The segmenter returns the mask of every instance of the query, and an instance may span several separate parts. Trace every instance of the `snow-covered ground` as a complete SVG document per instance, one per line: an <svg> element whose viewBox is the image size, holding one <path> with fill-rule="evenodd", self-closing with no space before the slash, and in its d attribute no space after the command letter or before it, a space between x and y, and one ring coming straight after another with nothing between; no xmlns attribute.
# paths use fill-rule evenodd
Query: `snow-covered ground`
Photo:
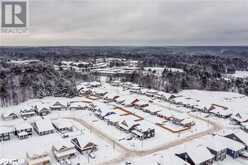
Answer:
<svg viewBox="0 0 248 165"><path fill-rule="evenodd" d="M39 136L33 130L33 136L24 140L19 140L16 136L12 136L10 141L1 142L0 147L0 158L26 159L26 153L38 151L47 151L52 158L52 163L56 165L56 161L53 157L51 150L52 145L60 140L69 141L74 137L78 137L82 138L86 141L93 142L99 146L96 152L96 158L88 161L87 157L78 153L76 158L72 159L72 164L79 162L83 164L89 163L92 164L104 163L102 164L123 164L129 161L134 164L172 164L176 162L181 162L174 154L186 149L190 150L194 146L202 145L204 142L204 137L215 132L225 130L240 130L239 127L233 126L228 119L223 119L198 112L191 112L187 108L156 99L151 98L147 96L129 92L121 87L114 87L103 82L101 87L98 87L99 91L107 91L109 95L117 95L126 100L139 99L141 102L148 103L152 109L157 109L170 116L181 118L181 117L189 119L196 123L191 129L178 133L174 133L164 129L156 124L161 123L165 120L158 117L144 112L133 107L128 107L113 102L107 103L102 99L90 100L84 97L66 98L60 98L48 97L41 99L33 99L15 106L1 108L0 112L18 112L24 109L28 109L35 106L42 107L50 107L57 101L65 105L69 102L74 101L90 101L102 109L108 111L114 111L120 115L124 112L114 109L117 107L123 108L132 114L120 117L137 120L137 116L143 118L139 123L148 127L155 129L155 137L143 140L142 141L135 138L129 138L133 135L120 130L113 126L107 124L107 122L96 117L94 113L88 110L78 111L54 111L46 117L53 121L60 118L70 121L74 126L74 131L69 138L64 139L58 132L49 135ZM200 107L205 107L209 108L212 104L215 104L226 107L234 113L247 113L248 101L248 97L236 93L222 92L215 92L192 90L185 90L176 95L175 101ZM247 165L248 161L240 158L235 160L228 156L224 161L213 163L217 165ZM20 117L19 119L6 121L0 119L0 126L10 126L25 122ZM41 117L35 116L25 121L31 123ZM176 127L172 123L170 127Z"/></svg>
<svg viewBox="0 0 248 165"><path fill-rule="evenodd" d="M236 78L247 78L248 76L248 71L235 71L235 73L233 74L226 74L227 77Z"/></svg>

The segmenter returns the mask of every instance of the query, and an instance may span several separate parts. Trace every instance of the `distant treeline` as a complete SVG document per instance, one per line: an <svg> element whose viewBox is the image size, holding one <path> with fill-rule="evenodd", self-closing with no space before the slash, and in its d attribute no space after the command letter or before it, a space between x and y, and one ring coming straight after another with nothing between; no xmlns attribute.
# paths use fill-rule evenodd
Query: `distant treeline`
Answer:
<svg viewBox="0 0 248 165"><path fill-rule="evenodd" d="M93 61L97 58L109 57L130 59L139 61L140 70L136 71L131 75L124 75L123 80L134 82L146 87L154 88L169 92L177 92L184 89L193 89L225 91L233 91L248 95L248 83L247 79L226 79L222 74L233 73L237 70L248 70L248 47L0 47L0 59L2 60L1 69L0 97L2 105L10 103L17 103L28 98L48 96L71 96L75 95L75 83L78 77L80 77L85 80L95 79L93 75L86 75L82 78L81 75L72 71L55 71L52 64L59 64L62 60L77 61ZM173 72L167 69L164 70L162 76L159 77L152 73L144 74L143 68L148 66L151 67L163 67L180 68L184 72ZM39 59L44 64L32 64L25 66L10 65L5 61L12 60L21 60ZM111 66L123 66L121 62L111 62Z"/></svg>

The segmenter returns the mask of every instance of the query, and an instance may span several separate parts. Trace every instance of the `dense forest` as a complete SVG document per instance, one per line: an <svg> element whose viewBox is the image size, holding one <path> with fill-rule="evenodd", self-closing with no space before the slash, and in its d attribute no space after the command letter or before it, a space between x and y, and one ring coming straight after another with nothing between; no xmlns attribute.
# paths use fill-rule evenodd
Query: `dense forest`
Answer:
<svg viewBox="0 0 248 165"><path fill-rule="evenodd" d="M25 101L30 98L40 98L46 96L59 96L70 97L75 96L77 91L76 88L75 79L76 75L72 73L66 73L69 71L61 72L55 71L53 66L42 63L34 63L26 65L19 65L2 62L0 65L0 100L1 106L6 106L19 103Z"/></svg>
<svg viewBox="0 0 248 165"><path fill-rule="evenodd" d="M238 70L241 71L248 71L248 47L0 47L0 100L2 106L19 103L31 98L40 98L46 96L60 96L71 97L77 95L76 86L77 79L86 81L94 79L99 75L86 74L82 75L71 70L55 70L53 66L64 60L73 61L89 61L94 63L97 58L106 58L111 57L135 60L139 61L139 69L130 74L120 76L125 81L131 81L145 87L158 89L168 92L178 92L184 89L195 89L219 91L230 91L237 92L248 95L248 80L243 78L228 79L222 75L231 74ZM184 72L173 72L165 68L161 76L157 76L151 72L147 74L144 71L144 67L158 67L179 68ZM12 64L7 61L12 60L31 60L29 59L41 61L25 65ZM111 63L110 67L119 66L124 66L121 62L116 61ZM119 78L116 74L114 78Z"/></svg>

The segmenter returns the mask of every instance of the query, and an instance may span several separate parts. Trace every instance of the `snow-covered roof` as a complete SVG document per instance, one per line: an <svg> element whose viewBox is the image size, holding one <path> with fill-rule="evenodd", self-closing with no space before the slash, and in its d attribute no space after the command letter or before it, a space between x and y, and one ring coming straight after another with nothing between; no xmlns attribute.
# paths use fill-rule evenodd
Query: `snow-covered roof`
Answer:
<svg viewBox="0 0 248 165"><path fill-rule="evenodd" d="M2 115L2 116L6 117L12 115L17 115L17 113L16 112L8 111L7 112L3 112Z"/></svg>
<svg viewBox="0 0 248 165"><path fill-rule="evenodd" d="M42 107L44 108L38 108L37 111L38 112L50 111L51 110L46 107Z"/></svg>
<svg viewBox="0 0 248 165"><path fill-rule="evenodd" d="M194 122L195 121L191 118L190 117L183 119L181 122L181 124L186 124Z"/></svg>
<svg viewBox="0 0 248 165"><path fill-rule="evenodd" d="M153 104L148 104L150 105L144 108L144 109L149 111L152 112L157 112L162 111L162 107L161 109L160 107Z"/></svg>
<svg viewBox="0 0 248 165"><path fill-rule="evenodd" d="M247 113L243 113L239 112L241 113L236 113L236 114L232 116L232 119L239 121L239 122L243 122L248 121L248 114Z"/></svg>
<svg viewBox="0 0 248 165"><path fill-rule="evenodd" d="M220 151L228 148L227 147L224 142L223 144L222 142L222 137L221 137L217 135L209 135L205 137L204 138L202 141L203 145L207 147L216 151Z"/></svg>
<svg viewBox="0 0 248 165"><path fill-rule="evenodd" d="M125 97L124 105L125 103L125 105L129 105L132 104L136 99L137 101L135 102L138 102L138 98L137 98L130 96L129 97Z"/></svg>
<svg viewBox="0 0 248 165"><path fill-rule="evenodd" d="M18 130L31 129L32 129L32 127L29 123L25 122L23 123L19 123L15 125L15 129Z"/></svg>
<svg viewBox="0 0 248 165"><path fill-rule="evenodd" d="M88 103L84 102L71 102L70 105L71 108L76 108L87 107L90 105Z"/></svg>
<svg viewBox="0 0 248 165"><path fill-rule="evenodd" d="M234 133L241 141L247 145L248 145L248 134L242 131L239 131Z"/></svg>
<svg viewBox="0 0 248 165"><path fill-rule="evenodd" d="M123 101L124 103L125 99L125 98L121 96L115 99L117 102L122 102Z"/></svg>
<svg viewBox="0 0 248 165"><path fill-rule="evenodd" d="M65 119L56 119L58 120L53 120L52 122L58 129L69 128L73 127L73 124L69 121Z"/></svg>
<svg viewBox="0 0 248 165"><path fill-rule="evenodd" d="M149 89L145 91L146 93L153 94L157 94L158 92L158 91L153 89Z"/></svg>
<svg viewBox="0 0 248 165"><path fill-rule="evenodd" d="M109 99L118 98L119 96L115 94L111 93L109 93L103 97L106 99Z"/></svg>
<svg viewBox="0 0 248 165"><path fill-rule="evenodd" d="M99 93L97 94L102 93L107 93L107 91L103 89L99 88L97 88L93 89L94 94L95 93Z"/></svg>
<svg viewBox="0 0 248 165"><path fill-rule="evenodd" d="M57 142L53 144L54 149L58 151L65 149L75 148L74 147L74 145L70 142L63 140L57 140L59 141L55 141Z"/></svg>
<svg viewBox="0 0 248 165"><path fill-rule="evenodd" d="M233 114L232 113L232 111L228 109L224 109L223 107L215 106L214 105L214 109L211 110L211 113L218 114L225 116Z"/></svg>
<svg viewBox="0 0 248 165"><path fill-rule="evenodd" d="M109 115L104 118L114 123L122 121L123 117L121 116L118 115L120 114L112 114L114 115Z"/></svg>
<svg viewBox="0 0 248 165"><path fill-rule="evenodd" d="M66 106L62 104L58 101L56 102L50 107L55 108L61 108L66 107Z"/></svg>
<svg viewBox="0 0 248 165"><path fill-rule="evenodd" d="M101 84L102 83L95 81L91 81L93 82L89 82L89 85L93 87L94 86L100 86Z"/></svg>
<svg viewBox="0 0 248 165"><path fill-rule="evenodd" d="M220 139L221 143L227 147L228 148L234 151L239 151L245 148L245 146L241 143L233 140L226 137L221 136L217 135L215 136L219 136L218 138Z"/></svg>
<svg viewBox="0 0 248 165"><path fill-rule="evenodd" d="M152 126L148 123L144 121L140 121L138 124L140 125L137 126L137 130L138 129L142 131L147 131L149 129L154 129L150 127Z"/></svg>
<svg viewBox="0 0 248 165"><path fill-rule="evenodd" d="M206 161L214 158L214 155L211 154L206 147L201 145L202 146L195 146L191 148L186 151L187 153L193 161L195 164L199 164Z"/></svg>
<svg viewBox="0 0 248 165"><path fill-rule="evenodd" d="M127 130L136 125L139 125L139 123L134 121L134 120L128 118L128 117L124 117L126 118L120 122L119 123L119 124L122 128L127 129Z"/></svg>
<svg viewBox="0 0 248 165"><path fill-rule="evenodd" d="M49 131L54 129L54 127L52 125L51 121L48 119L45 119L41 120L35 121L35 123L39 131L40 132Z"/></svg>
<svg viewBox="0 0 248 165"><path fill-rule="evenodd" d="M145 105L149 105L148 101L140 100L136 102L135 105L140 106Z"/></svg>
<svg viewBox="0 0 248 165"><path fill-rule="evenodd" d="M13 132L14 130L14 128L12 127L4 126L0 126L0 134Z"/></svg>
<svg viewBox="0 0 248 165"><path fill-rule="evenodd" d="M81 148L84 148L88 146L89 145L96 145L96 144L92 142L88 142L90 141L84 136L80 136L74 139L77 140Z"/></svg>

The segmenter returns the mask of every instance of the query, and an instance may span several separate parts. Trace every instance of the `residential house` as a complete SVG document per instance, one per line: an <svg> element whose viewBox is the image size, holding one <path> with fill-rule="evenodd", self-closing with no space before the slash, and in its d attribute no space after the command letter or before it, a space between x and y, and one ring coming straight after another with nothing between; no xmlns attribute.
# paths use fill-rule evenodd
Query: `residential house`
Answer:
<svg viewBox="0 0 248 165"><path fill-rule="evenodd" d="M5 112L4 114L3 112L1 116L3 120L13 120L18 118L18 115L16 113L12 112Z"/></svg>
<svg viewBox="0 0 248 165"><path fill-rule="evenodd" d="M125 101L125 99L120 96L121 97L116 98L115 101L115 102L119 104L123 104Z"/></svg>
<svg viewBox="0 0 248 165"><path fill-rule="evenodd" d="M93 90L92 94L97 97L100 97L101 98L105 96L108 92L104 90L96 88L96 89Z"/></svg>
<svg viewBox="0 0 248 165"><path fill-rule="evenodd" d="M39 136L50 134L55 132L53 131L55 131L53 126L50 120L46 119L43 119L41 120L36 121L33 123L33 127L35 131L36 131L38 135L41 135Z"/></svg>
<svg viewBox="0 0 248 165"><path fill-rule="evenodd" d="M218 117L221 118L226 118L224 119L231 117L233 113L232 111L225 107L213 104L213 106L212 104L209 110L209 113L213 114Z"/></svg>
<svg viewBox="0 0 248 165"><path fill-rule="evenodd" d="M96 81L91 81L93 82L89 82L88 85L90 88L94 88L102 86L101 85L101 83Z"/></svg>
<svg viewBox="0 0 248 165"><path fill-rule="evenodd" d="M149 97L153 97L157 95L158 93L158 91L151 89L145 91L145 95Z"/></svg>
<svg viewBox="0 0 248 165"><path fill-rule="evenodd" d="M127 118L125 119L120 122L119 122L117 127L122 130L128 132L130 132L136 128L134 127L136 127L140 124L138 123L133 120Z"/></svg>
<svg viewBox="0 0 248 165"><path fill-rule="evenodd" d="M123 117L118 114L111 114L113 115L108 115L104 117L105 121L108 121L106 122L110 125L117 126L120 121L122 121Z"/></svg>
<svg viewBox="0 0 248 165"><path fill-rule="evenodd" d="M121 81L117 80L113 81L111 83L112 86L120 86L121 85Z"/></svg>
<svg viewBox="0 0 248 165"><path fill-rule="evenodd" d="M242 131L237 131L239 132L232 133L228 133L224 135L225 137L241 143L246 147L247 150L248 148L248 134Z"/></svg>
<svg viewBox="0 0 248 165"><path fill-rule="evenodd" d="M141 94L142 92L141 91L141 87L139 85L135 84L129 87L129 91L132 93L136 93Z"/></svg>
<svg viewBox="0 0 248 165"><path fill-rule="evenodd" d="M104 108L100 109L99 108L96 112L95 110L95 114L99 119L104 120L105 118L105 117L115 114L115 112L114 112L110 109L102 107Z"/></svg>
<svg viewBox="0 0 248 165"><path fill-rule="evenodd" d="M184 118L180 123L181 126L186 127L191 127L195 125L195 122L191 119L193 118Z"/></svg>
<svg viewBox="0 0 248 165"><path fill-rule="evenodd" d="M140 124L132 130L131 129L131 133L132 133L138 138L142 140L149 138L151 138L155 136L155 129L151 128L149 128L151 127L144 122L140 122L142 123L138 123Z"/></svg>
<svg viewBox="0 0 248 165"><path fill-rule="evenodd" d="M77 102L71 102L69 108L71 110L85 110L89 108L90 107L89 103L79 101Z"/></svg>
<svg viewBox="0 0 248 165"><path fill-rule="evenodd" d="M52 111L57 110L58 111L62 111L67 109L67 106L64 105L58 101L54 103L50 108Z"/></svg>
<svg viewBox="0 0 248 165"><path fill-rule="evenodd" d="M54 156L57 161L68 159L72 158L70 157L75 157L76 155L76 150L73 144L69 142L64 141L60 140L62 141L58 141L57 143L53 144L52 148L52 152Z"/></svg>
<svg viewBox="0 0 248 165"><path fill-rule="evenodd" d="M237 141L231 139L227 137L221 136L218 138L222 138L221 141L221 143L225 145L227 148L227 155L231 156L234 159L238 158L246 148L247 147L243 144ZM218 136L220 135L215 135Z"/></svg>
<svg viewBox="0 0 248 165"><path fill-rule="evenodd" d="M75 138L71 140L72 143L75 147L81 154L85 154L85 153L89 154L96 151L97 149L97 145L91 142L86 142L86 140L84 139L79 138Z"/></svg>
<svg viewBox="0 0 248 165"><path fill-rule="evenodd" d="M112 94L108 94L104 96L105 103L106 102L115 102L118 97L119 99L119 96L117 95Z"/></svg>
<svg viewBox="0 0 248 165"><path fill-rule="evenodd" d="M137 109L141 109L149 106L148 102L141 100L140 100L136 102L135 101L134 105Z"/></svg>
<svg viewBox="0 0 248 165"><path fill-rule="evenodd" d="M136 103L140 101L136 98L130 97L128 97L128 99L127 97L123 103L124 106L129 107L135 106Z"/></svg>
<svg viewBox="0 0 248 165"><path fill-rule="evenodd" d="M231 120L237 124L238 124L242 125L240 124L244 123L248 122L248 114L246 113L236 113L236 114L231 116Z"/></svg>
<svg viewBox="0 0 248 165"><path fill-rule="evenodd" d="M20 111L20 116L23 118L27 118L35 116L36 114L35 110L32 108L31 109L27 109L23 110Z"/></svg>
<svg viewBox="0 0 248 165"><path fill-rule="evenodd" d="M248 133L248 122L244 122L246 123L241 123L241 129L247 133Z"/></svg>
<svg viewBox="0 0 248 165"><path fill-rule="evenodd" d="M214 157L215 156L211 154L206 147L202 146L195 146L180 153L177 153L176 156L180 157L182 159L187 162L191 165L209 165L213 164Z"/></svg>
<svg viewBox="0 0 248 165"><path fill-rule="evenodd" d="M158 112L161 112L161 109L159 109L155 106L153 106L149 105L149 106L142 108L142 111L148 113L152 115L158 115Z"/></svg>
<svg viewBox="0 0 248 165"><path fill-rule="evenodd" d="M26 154L27 160L27 164L30 165L50 165L51 163L51 159L48 153L49 152L40 152L38 153L28 153Z"/></svg>
<svg viewBox="0 0 248 165"><path fill-rule="evenodd" d="M18 124L15 126L15 133L19 139L25 139L32 135L32 131L33 129L31 125L29 123L25 122L24 123Z"/></svg>
<svg viewBox="0 0 248 165"><path fill-rule="evenodd" d="M73 126L72 122L69 121L64 119L59 119L52 121L52 123L53 125L56 130L63 133L64 132L68 132L69 130L69 132L73 131Z"/></svg>
<svg viewBox="0 0 248 165"><path fill-rule="evenodd" d="M222 137L221 137L217 135L210 135L204 138L207 138L203 140L204 145L211 153L212 154L214 155L214 160L217 161L222 161L226 158L227 152L227 146L223 143L222 142Z"/></svg>
<svg viewBox="0 0 248 165"><path fill-rule="evenodd" d="M5 141L10 140L11 136L11 134L14 134L14 128L13 127L1 126L0 127L0 142L3 141Z"/></svg>
<svg viewBox="0 0 248 165"><path fill-rule="evenodd" d="M50 109L46 108L47 107L43 107L41 108L36 108L35 110L37 114L41 116L45 116L49 114L51 112Z"/></svg>

